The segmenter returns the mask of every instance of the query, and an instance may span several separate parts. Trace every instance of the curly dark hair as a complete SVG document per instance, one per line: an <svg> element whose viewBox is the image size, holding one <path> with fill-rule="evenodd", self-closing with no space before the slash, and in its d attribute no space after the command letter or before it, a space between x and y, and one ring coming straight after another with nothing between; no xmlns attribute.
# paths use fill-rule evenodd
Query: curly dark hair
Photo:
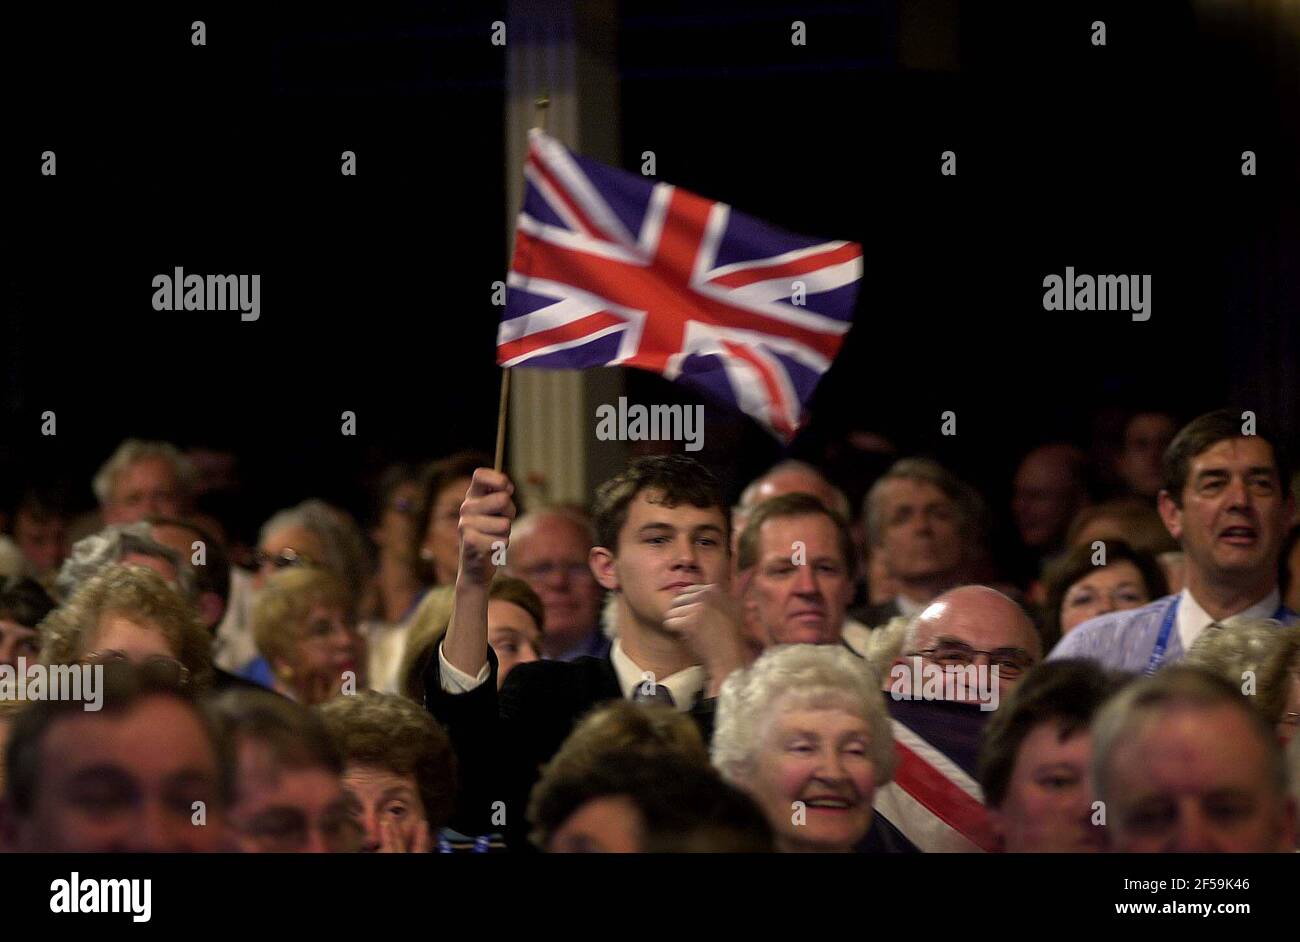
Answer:
<svg viewBox="0 0 1300 942"><path fill-rule="evenodd" d="M316 708L345 763L370 766L414 779L431 833L435 833L450 820L453 810L457 776L456 759L448 736L426 711L401 696L371 692L337 697Z"/></svg>
<svg viewBox="0 0 1300 942"><path fill-rule="evenodd" d="M626 470L600 485L596 492L593 515L597 544L616 552L620 532L627 519L629 506L642 491L651 490L660 493L664 504L672 508L686 503L701 509L716 508L721 512L725 522L726 538L725 545L730 546L730 514L720 486L715 476L703 464L683 455L645 456L632 462Z"/></svg>

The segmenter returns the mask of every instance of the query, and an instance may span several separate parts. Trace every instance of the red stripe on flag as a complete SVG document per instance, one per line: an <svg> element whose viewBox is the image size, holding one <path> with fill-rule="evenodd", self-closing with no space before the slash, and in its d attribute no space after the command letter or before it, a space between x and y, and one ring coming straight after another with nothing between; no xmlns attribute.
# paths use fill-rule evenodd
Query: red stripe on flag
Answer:
<svg viewBox="0 0 1300 942"><path fill-rule="evenodd" d="M735 288L758 282L784 277L790 277L849 261L861 255L860 246L852 242L837 249L816 253L800 259L782 264L743 269L710 279L710 283L729 288Z"/></svg>
<svg viewBox="0 0 1300 942"><path fill-rule="evenodd" d="M989 852L998 851L998 843L991 826L986 808L904 744L895 740L895 746L900 760L893 779L901 788L933 814L983 850Z"/></svg>
<svg viewBox="0 0 1300 942"><path fill-rule="evenodd" d="M550 345L580 338L608 327L626 324L624 319L605 310L550 329L533 333L505 343L498 346L497 362L501 364Z"/></svg>
<svg viewBox="0 0 1300 942"><path fill-rule="evenodd" d="M783 399L780 387L767 364L743 346L724 340L721 345L732 355L749 363L757 372L766 390L769 403L769 419L774 429L788 439L793 437L793 423L782 406Z"/></svg>

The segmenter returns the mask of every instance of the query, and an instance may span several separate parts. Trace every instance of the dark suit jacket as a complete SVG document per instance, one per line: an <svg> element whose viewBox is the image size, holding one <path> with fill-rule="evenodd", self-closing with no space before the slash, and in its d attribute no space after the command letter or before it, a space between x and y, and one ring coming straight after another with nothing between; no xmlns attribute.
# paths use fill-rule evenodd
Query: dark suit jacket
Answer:
<svg viewBox="0 0 1300 942"><path fill-rule="evenodd" d="M489 648L490 677L482 685L467 693L453 695L442 691L439 674L440 662L435 654L424 677L426 707L447 730L458 759L460 775L457 811L451 827L467 835L502 831L512 848L522 849L527 843L527 799L543 765L556 753L579 719L598 704L623 697L611 657L580 657L568 662L545 660L516 665L497 694L497 659ZM700 698L690 711L707 744L711 736L717 700Z"/></svg>
<svg viewBox="0 0 1300 942"><path fill-rule="evenodd" d="M855 619L868 627L873 629L884 625L893 618L902 614L896 599L892 599L879 605L863 605L850 610L849 614Z"/></svg>

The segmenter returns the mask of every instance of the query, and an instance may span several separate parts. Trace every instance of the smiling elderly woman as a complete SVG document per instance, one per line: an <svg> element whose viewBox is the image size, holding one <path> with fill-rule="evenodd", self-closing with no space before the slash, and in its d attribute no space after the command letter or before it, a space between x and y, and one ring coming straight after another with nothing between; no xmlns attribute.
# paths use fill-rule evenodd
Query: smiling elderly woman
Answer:
<svg viewBox="0 0 1300 942"><path fill-rule="evenodd" d="M891 781L895 760L891 729L879 687L861 661L843 647L824 645L793 645L771 648L748 668L732 673L723 685L719 699L712 752L714 764L728 781L752 794L775 830L778 848L783 851L850 852L864 839L872 823L874 789Z"/></svg>

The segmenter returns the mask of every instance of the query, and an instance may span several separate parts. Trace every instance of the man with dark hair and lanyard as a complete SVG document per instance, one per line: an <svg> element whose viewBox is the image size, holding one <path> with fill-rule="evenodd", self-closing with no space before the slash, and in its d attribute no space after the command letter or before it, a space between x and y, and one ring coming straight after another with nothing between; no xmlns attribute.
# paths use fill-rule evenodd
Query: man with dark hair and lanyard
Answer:
<svg viewBox="0 0 1300 942"><path fill-rule="evenodd" d="M1181 543L1186 562L1184 591L1136 609L1111 613L1087 621L1065 636L1049 658L1080 657L1095 660L1112 669L1151 674L1160 666L1178 661L1208 624L1239 618L1270 618L1288 624L1300 619L1282 604L1277 583L1278 556L1295 511L1287 461L1276 439L1255 431L1253 415L1221 410L1194 419L1177 434L1163 457L1164 486L1158 496L1158 509L1169 532Z"/></svg>

